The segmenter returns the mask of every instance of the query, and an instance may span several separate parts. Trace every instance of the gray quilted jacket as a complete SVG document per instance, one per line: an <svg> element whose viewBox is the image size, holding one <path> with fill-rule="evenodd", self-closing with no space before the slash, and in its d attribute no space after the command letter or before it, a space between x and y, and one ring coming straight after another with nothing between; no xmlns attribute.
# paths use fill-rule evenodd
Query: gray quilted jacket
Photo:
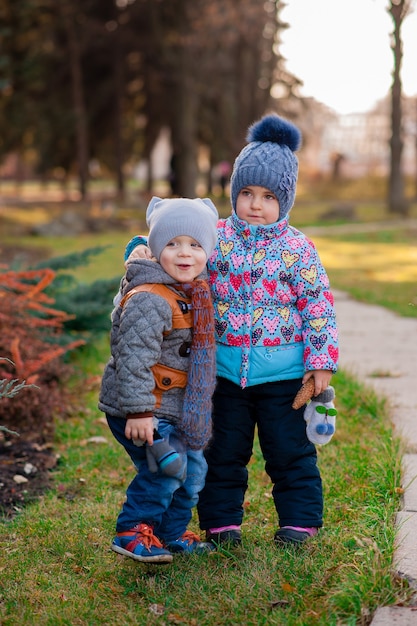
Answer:
<svg viewBox="0 0 417 626"><path fill-rule="evenodd" d="M156 294L141 291L128 299L123 307L116 305L112 315L112 326L110 338L111 350L111 357L104 370L98 404L100 410L112 416L125 418L132 413L153 412L156 417L163 416L178 424L182 416L184 389L176 387L163 392L161 407L155 410L155 398L152 392L155 384L151 367L158 362L178 370L188 371L189 363L189 348L192 337L192 329L176 329L164 336L164 332L172 330L172 310L167 300ZM147 283L175 284L175 280L164 271L158 262L139 259L129 263L126 273L121 284L121 294L124 295L135 286Z"/></svg>

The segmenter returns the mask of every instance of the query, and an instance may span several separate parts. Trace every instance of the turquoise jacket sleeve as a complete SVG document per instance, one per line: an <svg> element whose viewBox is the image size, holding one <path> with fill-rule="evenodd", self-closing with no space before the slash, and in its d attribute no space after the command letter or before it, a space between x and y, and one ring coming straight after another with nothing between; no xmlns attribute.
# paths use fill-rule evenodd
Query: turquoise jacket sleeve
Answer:
<svg viewBox="0 0 417 626"><path fill-rule="evenodd" d="M147 245L147 238L142 236L134 236L128 243L126 246L124 256L124 261L126 261L136 246L140 245Z"/></svg>

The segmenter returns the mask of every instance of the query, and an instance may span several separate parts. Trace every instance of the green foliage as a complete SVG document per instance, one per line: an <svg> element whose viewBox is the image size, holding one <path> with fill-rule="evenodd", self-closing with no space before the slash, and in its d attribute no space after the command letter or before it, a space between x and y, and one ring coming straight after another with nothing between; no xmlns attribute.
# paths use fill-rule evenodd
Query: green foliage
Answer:
<svg viewBox="0 0 417 626"><path fill-rule="evenodd" d="M120 278L116 278L107 280L99 280L90 284L80 285L76 286L72 291L56 295L57 306L75 316L74 319L67 321L65 325L68 331L86 332L92 335L110 330L110 315L112 308L112 301L119 288Z"/></svg>
<svg viewBox="0 0 417 626"><path fill-rule="evenodd" d="M96 256L107 250L111 246L107 245L108 246L97 246L89 248L79 252L71 252L65 255L53 257L36 264L35 269L49 268L55 271L73 269L84 266L90 262L91 258Z"/></svg>
<svg viewBox="0 0 417 626"><path fill-rule="evenodd" d="M21 382L17 379L8 380L3 378L0 382L0 398L12 398L16 396L23 389L28 386L25 381Z"/></svg>
<svg viewBox="0 0 417 626"><path fill-rule="evenodd" d="M75 277L73 270L90 263L91 259L105 252L111 246L97 246L78 252L72 252L66 255L50 258L36 265L36 268L47 267L59 272L57 277L48 289L48 293L54 300L58 309L63 310L73 318L65 322L64 328L67 333L82 333L91 336L110 330L110 316L113 298L119 289L120 277L96 280L92 283L83 283Z"/></svg>

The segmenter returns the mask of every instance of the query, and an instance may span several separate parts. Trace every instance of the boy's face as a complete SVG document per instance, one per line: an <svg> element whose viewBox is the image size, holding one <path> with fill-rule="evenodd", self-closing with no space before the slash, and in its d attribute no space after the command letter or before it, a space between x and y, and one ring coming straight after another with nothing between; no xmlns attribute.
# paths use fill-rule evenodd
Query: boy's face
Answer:
<svg viewBox="0 0 417 626"><path fill-rule="evenodd" d="M278 220L279 214L279 202L275 195L267 188L259 186L247 186L241 189L237 197L236 208L236 213L239 219L246 221L249 225L266 225L274 223Z"/></svg>
<svg viewBox="0 0 417 626"><path fill-rule="evenodd" d="M185 283L194 280L204 269L207 261L207 257L205 251L197 241L191 237L183 235L173 238L162 250L159 261L164 271L180 283Z"/></svg>

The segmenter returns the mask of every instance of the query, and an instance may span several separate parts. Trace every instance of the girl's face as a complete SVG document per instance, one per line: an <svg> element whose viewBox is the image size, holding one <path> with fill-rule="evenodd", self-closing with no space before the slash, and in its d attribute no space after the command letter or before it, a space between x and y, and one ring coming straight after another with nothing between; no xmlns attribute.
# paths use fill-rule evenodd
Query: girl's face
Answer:
<svg viewBox="0 0 417 626"><path fill-rule="evenodd" d="M279 204L278 200L273 192L266 188L261 186L247 186L241 189L237 197L236 208L236 213L239 219L246 221L249 225L266 225L275 223L278 219L279 215Z"/></svg>
<svg viewBox="0 0 417 626"><path fill-rule="evenodd" d="M180 283L185 283L194 280L204 269L206 265L207 259L206 253L199 243L191 237L183 235L173 238L162 250L159 261L164 271Z"/></svg>

